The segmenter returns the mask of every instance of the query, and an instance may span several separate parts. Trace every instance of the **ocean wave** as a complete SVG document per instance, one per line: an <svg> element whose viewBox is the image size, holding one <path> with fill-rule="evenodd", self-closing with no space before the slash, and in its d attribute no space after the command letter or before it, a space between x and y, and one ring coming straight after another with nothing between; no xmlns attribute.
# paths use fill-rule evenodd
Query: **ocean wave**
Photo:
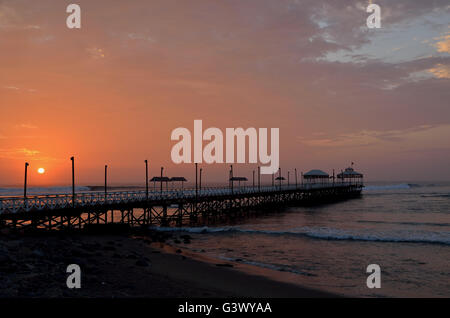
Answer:
<svg viewBox="0 0 450 318"><path fill-rule="evenodd" d="M397 184L377 185L365 185L363 189L367 191L391 190L419 188L437 187L436 186L435 184L426 184L406 183L399 183Z"/></svg>
<svg viewBox="0 0 450 318"><path fill-rule="evenodd" d="M307 272L297 270L290 268L286 266L271 264L263 263L244 259L234 258L219 256L218 258L222 260L236 262L245 264L273 270L283 272L288 272L293 273L298 275L311 276L316 276L318 275Z"/></svg>
<svg viewBox="0 0 450 318"><path fill-rule="evenodd" d="M366 191L371 191L388 190L407 189L413 188L412 184L402 183L402 184L382 185L374 185L364 186L363 190L364 189Z"/></svg>
<svg viewBox="0 0 450 318"><path fill-rule="evenodd" d="M303 232L306 236L320 239L333 240L365 241L378 242L405 243L418 243L439 244L450 245L450 233L446 232L407 231L384 232L380 231L371 233L365 230L364 233L358 232L354 232L347 230L324 228L315 228L311 229L305 228L305 232Z"/></svg>
<svg viewBox="0 0 450 318"><path fill-rule="evenodd" d="M446 226L450 226L450 223L444 223L424 222L404 222L384 221L379 221L363 220L359 220L358 223L365 223L384 224L396 224L403 225L422 226L441 226L439 227Z"/></svg>
<svg viewBox="0 0 450 318"><path fill-rule="evenodd" d="M422 243L450 245L450 232L414 231L404 231L386 232L378 231L370 233L366 230L362 232L322 227L305 227L288 230L275 231L271 230L261 230L245 229L237 227L189 227L179 228L155 227L151 228L158 231L179 232L184 232L200 234L235 233L271 235L276 236L295 236L326 240L332 240L341 241L341 240L352 241L386 242L397 243Z"/></svg>
<svg viewBox="0 0 450 318"><path fill-rule="evenodd" d="M450 194L440 193L442 194L437 193L434 193L430 194L425 194L421 195L421 197L426 198L450 198Z"/></svg>
<svg viewBox="0 0 450 318"><path fill-rule="evenodd" d="M180 232L197 233L201 234L212 233L235 232L237 232L238 228L234 227L210 227L206 226L200 227L161 227L153 226L149 229L164 232Z"/></svg>

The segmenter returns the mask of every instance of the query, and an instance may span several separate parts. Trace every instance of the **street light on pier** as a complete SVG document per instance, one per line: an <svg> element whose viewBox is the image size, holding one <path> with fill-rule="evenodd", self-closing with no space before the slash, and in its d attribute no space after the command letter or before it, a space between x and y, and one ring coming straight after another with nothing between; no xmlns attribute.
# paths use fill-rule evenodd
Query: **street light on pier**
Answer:
<svg viewBox="0 0 450 318"><path fill-rule="evenodd" d="M230 165L230 174L231 188L231 192L233 195L233 186L234 184L233 180L234 182L233 177L233 165Z"/></svg>
<svg viewBox="0 0 450 318"><path fill-rule="evenodd" d="M195 189L196 199L198 195L198 163L195 163L195 176L196 176L195 178L196 182Z"/></svg>
<svg viewBox="0 0 450 318"><path fill-rule="evenodd" d="M297 170L295 167L294 171L295 169L295 187L297 188L298 183L297 182Z"/></svg>
<svg viewBox="0 0 450 318"><path fill-rule="evenodd" d="M281 191L281 182L282 178L281 173L281 166L279 169L279 185Z"/></svg>
<svg viewBox="0 0 450 318"><path fill-rule="evenodd" d="M288 184L288 188L290 185L290 171L288 171L288 179L287 177Z"/></svg>
<svg viewBox="0 0 450 318"><path fill-rule="evenodd" d="M74 208L75 206L75 170L74 159L73 155L70 159L72 162L72 204Z"/></svg>
<svg viewBox="0 0 450 318"><path fill-rule="evenodd" d="M260 177L261 175L260 170L260 166L258 166L258 191L260 191Z"/></svg>
<svg viewBox="0 0 450 318"><path fill-rule="evenodd" d="M24 185L24 199L26 199L27 195L27 172L29 164L28 162L25 162L25 168Z"/></svg>
<svg viewBox="0 0 450 318"><path fill-rule="evenodd" d="M253 189L255 186L255 170L253 170L252 172L253 174L252 183Z"/></svg>
<svg viewBox="0 0 450 318"><path fill-rule="evenodd" d="M148 181L149 181L148 174L148 160L145 160L146 172L146 198L148 202L148 194L149 190Z"/></svg>
<svg viewBox="0 0 450 318"><path fill-rule="evenodd" d="M200 169L199 187L200 192L202 189L202 173L203 169L201 168Z"/></svg>
<svg viewBox="0 0 450 318"><path fill-rule="evenodd" d="M105 165L105 174L104 187L105 197L105 201L106 203L107 195L107 171L108 167L109 166Z"/></svg>
<svg viewBox="0 0 450 318"><path fill-rule="evenodd" d="M160 187L160 191L162 194L163 188L163 173L164 167L161 167L161 172Z"/></svg>

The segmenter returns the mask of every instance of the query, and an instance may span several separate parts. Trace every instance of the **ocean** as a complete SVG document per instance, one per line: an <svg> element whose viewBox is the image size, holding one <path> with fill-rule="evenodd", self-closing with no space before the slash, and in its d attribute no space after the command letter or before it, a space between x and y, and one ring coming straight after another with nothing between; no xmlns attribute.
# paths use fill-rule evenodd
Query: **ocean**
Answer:
<svg viewBox="0 0 450 318"><path fill-rule="evenodd" d="M160 231L184 231L193 237L189 245L179 244L184 248L203 253L216 259L240 262L281 272L291 272L292 283L349 296L376 297L450 297L450 184L438 183L368 183L360 198L314 207L294 207L272 211L259 217L251 217L239 220L238 224L176 229L162 227ZM378 264L381 269L381 289L369 289L366 284L367 276L366 269L369 264Z"/></svg>
<svg viewBox="0 0 450 318"><path fill-rule="evenodd" d="M204 254L219 261L226 260L272 269L272 273L289 273L291 283L332 292L348 296L379 297L450 297L450 183L425 182L411 183L392 182L386 183L367 183L360 198L316 206L283 208L267 212L257 217L253 216L240 219L233 224L221 224L205 227L157 228L161 231L186 233L193 237L190 244L179 243L180 247ZM365 272L369 264L378 264L381 269L381 289L369 289L365 283L369 274ZM29 188L29 194L70 193L71 187L52 187L48 188ZM21 188L0 188L0 196L21 195ZM88 192L91 187L79 187L76 192Z"/></svg>

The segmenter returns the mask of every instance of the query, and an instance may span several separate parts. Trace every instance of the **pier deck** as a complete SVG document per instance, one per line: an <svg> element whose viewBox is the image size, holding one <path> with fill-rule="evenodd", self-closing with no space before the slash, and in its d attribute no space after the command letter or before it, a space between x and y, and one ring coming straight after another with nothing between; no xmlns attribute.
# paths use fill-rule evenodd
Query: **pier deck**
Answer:
<svg viewBox="0 0 450 318"><path fill-rule="evenodd" d="M123 223L133 226L151 225L156 226L163 226L204 223L221 218L232 218L251 210L255 211L264 209L289 205L319 204L358 196L361 192L363 185L359 183L340 182L336 183L271 186L231 188L227 187L195 189L172 189L161 191L125 191L105 193L101 192L78 193L74 196L70 194L32 196L25 197L6 197L0 198L0 227L57 229L66 228L82 228L87 224Z"/></svg>

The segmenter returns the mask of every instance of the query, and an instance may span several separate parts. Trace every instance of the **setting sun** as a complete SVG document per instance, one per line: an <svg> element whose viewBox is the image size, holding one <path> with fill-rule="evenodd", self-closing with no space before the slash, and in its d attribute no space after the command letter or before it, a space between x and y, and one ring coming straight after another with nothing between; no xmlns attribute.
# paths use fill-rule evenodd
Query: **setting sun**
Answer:
<svg viewBox="0 0 450 318"><path fill-rule="evenodd" d="M40 168L36 171L40 174L44 174L45 173L45 169L44 168Z"/></svg>

